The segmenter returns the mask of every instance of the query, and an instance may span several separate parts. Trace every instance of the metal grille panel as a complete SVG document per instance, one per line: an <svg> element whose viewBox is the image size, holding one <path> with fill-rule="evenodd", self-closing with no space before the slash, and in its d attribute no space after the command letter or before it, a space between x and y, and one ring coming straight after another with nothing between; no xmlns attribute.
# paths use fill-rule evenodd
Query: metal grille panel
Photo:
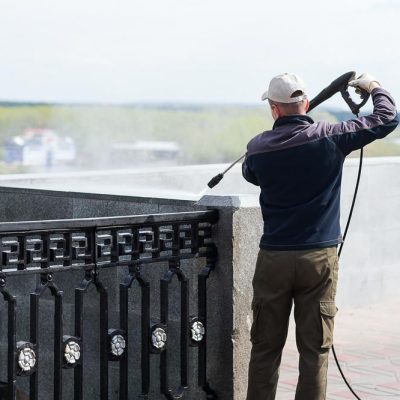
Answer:
<svg viewBox="0 0 400 400"><path fill-rule="evenodd" d="M8 326L7 336L0 339L7 344L7 365L6 400L16 399L16 376L26 377L29 381L29 399L40 400L38 377L41 366L41 355L39 339L39 317L41 297L48 290L54 302L54 317L53 321L54 345L53 399L63 400L63 371L73 369L74 379L74 400L83 400L85 356L83 346L88 337L84 329L84 299L90 286L94 286L99 296L100 376L100 400L109 399L109 367L112 362L119 362L119 399L126 399L130 397L128 386L128 363L130 355L128 348L131 327L128 326L129 306L129 292L134 281L138 283L141 293L141 348L140 357L141 395L144 400L148 397L152 385L158 385L163 396L169 399L184 398L185 391L194 382L189 382L189 351L198 350L198 385L204 389L204 398L216 398L216 394L209 386L207 379L207 280L215 266L216 248L212 240L212 228L218 217L215 211L72 220L5 223L0 228L0 292L7 306L7 316ZM10 292L7 281L11 277L22 279L30 273L39 276L37 285L30 294L29 318L30 322L29 337L16 337L17 305L20 294ZM82 279L75 289L75 327L73 332L65 332L63 320L63 303L64 295L57 285L58 279L65 278L68 271L82 271ZM168 348L169 303L168 298L171 280L177 278L180 286L180 349ZM125 273L119 287L119 326L109 326L109 303L114 301L102 279L102 270L121 267ZM160 316L150 315L150 301L153 295L145 272L148 264L166 262L169 268L159 277L160 293ZM207 263L198 274L198 293L190 293L189 280L182 266L182 260L205 258ZM179 351L180 365L179 369L180 387L171 388L168 379L170 351ZM160 382L151 382L150 357L160 357ZM197 316L189 317L189 296L197 300Z"/></svg>

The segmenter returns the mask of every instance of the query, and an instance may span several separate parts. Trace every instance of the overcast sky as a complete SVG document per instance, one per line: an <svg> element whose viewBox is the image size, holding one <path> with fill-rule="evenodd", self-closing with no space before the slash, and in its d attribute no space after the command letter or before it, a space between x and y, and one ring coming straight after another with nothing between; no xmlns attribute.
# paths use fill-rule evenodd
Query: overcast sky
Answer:
<svg viewBox="0 0 400 400"><path fill-rule="evenodd" d="M295 72L304 77L311 97L336 77L350 70L372 72L398 99L400 95L400 63L399 46L400 0L342 0L328 1L306 0L300 1L234 0L0 0L0 41L1 45L0 82L0 100L24 100L82 102L202 102L257 103L272 76L282 72ZM340 100L333 100L332 105L341 105Z"/></svg>

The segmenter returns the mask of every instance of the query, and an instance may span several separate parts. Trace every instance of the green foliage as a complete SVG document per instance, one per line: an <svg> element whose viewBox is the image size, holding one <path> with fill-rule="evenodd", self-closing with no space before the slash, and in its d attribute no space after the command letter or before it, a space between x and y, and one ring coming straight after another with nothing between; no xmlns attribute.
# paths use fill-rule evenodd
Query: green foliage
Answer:
<svg viewBox="0 0 400 400"><path fill-rule="evenodd" d="M392 156L400 156L400 145L398 144L388 142L380 140L378 140L369 145L365 147L364 152L365 157L371 157ZM358 157L359 155L358 151L350 154L350 157Z"/></svg>
<svg viewBox="0 0 400 400"><path fill-rule="evenodd" d="M138 140L155 140L174 141L180 144L183 150L182 163L200 163L229 162L243 153L249 140L258 133L271 128L273 122L269 113L264 107L236 106L161 107L151 106L97 106L85 105L77 106L55 105L26 105L22 106L0 106L0 147L6 138L19 134L26 128L39 127L46 127L54 129L64 135L72 136L76 141L82 160L89 164L100 160L105 157L112 142L132 142ZM400 146L380 141L368 146L367 155L373 156L392 155L400 155ZM337 121L336 116L326 111L315 110L312 115L315 120Z"/></svg>

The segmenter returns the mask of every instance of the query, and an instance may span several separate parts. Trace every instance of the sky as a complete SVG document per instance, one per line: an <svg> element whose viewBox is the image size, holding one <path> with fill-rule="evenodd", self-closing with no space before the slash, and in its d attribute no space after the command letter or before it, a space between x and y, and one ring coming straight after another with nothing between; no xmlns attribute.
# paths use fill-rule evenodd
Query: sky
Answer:
<svg viewBox="0 0 400 400"><path fill-rule="evenodd" d="M283 72L296 72L305 80L311 98L335 78L347 71L371 72L396 98L400 97L400 69L399 42L400 0L337 0L333 1L203 0L0 0L0 46L1 52L0 75L0 100L24 101L126 103L238 103L261 104L260 97L273 76ZM328 105L344 107L340 97L336 96Z"/></svg>

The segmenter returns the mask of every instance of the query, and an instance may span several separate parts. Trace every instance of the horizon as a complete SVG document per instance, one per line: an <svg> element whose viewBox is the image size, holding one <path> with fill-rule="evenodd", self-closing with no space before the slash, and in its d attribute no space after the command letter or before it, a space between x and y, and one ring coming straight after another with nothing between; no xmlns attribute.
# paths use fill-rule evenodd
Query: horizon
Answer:
<svg viewBox="0 0 400 400"><path fill-rule="evenodd" d="M115 107L128 108L133 107L156 108L184 109L195 108L241 107L244 108L266 108L266 112L268 112L268 105L264 102L260 103L242 102L243 103L235 102L183 102L168 101L162 102L153 101L141 102L128 102L124 103L112 102L57 102L35 101L26 101L22 100L18 101L0 100L0 107L23 107L27 106L38 107L42 106L55 107ZM323 103L314 110L318 110L342 113L351 113L350 109L345 105L342 107L334 104L332 105L326 105ZM362 114L372 112L372 107L362 109ZM367 104L366 107L371 106L371 104Z"/></svg>

